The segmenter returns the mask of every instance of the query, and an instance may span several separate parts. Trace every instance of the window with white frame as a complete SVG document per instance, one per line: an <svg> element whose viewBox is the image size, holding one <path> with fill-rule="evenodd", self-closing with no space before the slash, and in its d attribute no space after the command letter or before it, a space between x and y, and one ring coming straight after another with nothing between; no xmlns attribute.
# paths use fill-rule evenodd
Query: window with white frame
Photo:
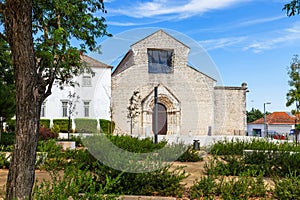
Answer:
<svg viewBox="0 0 300 200"><path fill-rule="evenodd" d="M84 103L84 117L89 117L90 111L90 103L91 102L87 101L82 102Z"/></svg>
<svg viewBox="0 0 300 200"><path fill-rule="evenodd" d="M45 117L46 115L46 102L43 102L41 108L41 117Z"/></svg>
<svg viewBox="0 0 300 200"><path fill-rule="evenodd" d="M82 86L87 87L93 86L92 85L92 77L90 76L83 76L82 81Z"/></svg>
<svg viewBox="0 0 300 200"><path fill-rule="evenodd" d="M68 117L68 102L66 101L62 101L62 117Z"/></svg>

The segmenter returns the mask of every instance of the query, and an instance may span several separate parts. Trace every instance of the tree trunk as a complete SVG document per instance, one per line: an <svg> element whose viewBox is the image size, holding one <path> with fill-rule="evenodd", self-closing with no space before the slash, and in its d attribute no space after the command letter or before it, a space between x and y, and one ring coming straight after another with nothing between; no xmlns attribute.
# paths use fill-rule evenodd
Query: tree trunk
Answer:
<svg viewBox="0 0 300 200"><path fill-rule="evenodd" d="M10 45L12 56L16 86L16 129L15 140L7 182L6 195L6 200L19 199L31 199L32 188L34 183L36 150L37 144L37 138L41 105L41 95L42 91L38 89L38 78L35 65L32 31L32 0L6 0L6 6L4 11L5 29L8 41Z"/></svg>

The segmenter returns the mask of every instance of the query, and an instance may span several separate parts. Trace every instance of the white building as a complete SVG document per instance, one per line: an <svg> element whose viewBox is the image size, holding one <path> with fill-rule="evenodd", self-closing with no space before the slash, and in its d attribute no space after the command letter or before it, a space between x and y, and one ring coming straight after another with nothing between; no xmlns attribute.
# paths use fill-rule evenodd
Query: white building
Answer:
<svg viewBox="0 0 300 200"><path fill-rule="evenodd" d="M111 71L112 67L105 64L87 56L83 55L82 58L83 62L89 66L90 66L94 74L83 74L79 76L74 78L74 81L79 84L74 87L65 85L62 90L59 84L54 84L52 90L52 94L47 98L42 106L41 115L41 119L51 119L51 125L53 119L68 119L68 103L69 99L68 95L75 93L79 98L76 102L76 107L72 116L72 119L79 118L106 119L110 119L110 108L111 86Z"/></svg>
<svg viewBox="0 0 300 200"><path fill-rule="evenodd" d="M253 122L247 124L247 131L249 136L253 136L264 137L268 135L288 135L291 131L291 130L295 128L295 121L296 117L286 112L274 112L266 116L266 121L263 117Z"/></svg>

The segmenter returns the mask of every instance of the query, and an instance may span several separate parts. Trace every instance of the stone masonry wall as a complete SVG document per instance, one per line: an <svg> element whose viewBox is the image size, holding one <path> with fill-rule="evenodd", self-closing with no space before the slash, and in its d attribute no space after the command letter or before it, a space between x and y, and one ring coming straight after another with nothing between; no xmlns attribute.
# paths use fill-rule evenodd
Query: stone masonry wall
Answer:
<svg viewBox="0 0 300 200"><path fill-rule="evenodd" d="M214 135L246 135L246 95L247 89L246 84L243 84L242 87L215 87L215 120Z"/></svg>

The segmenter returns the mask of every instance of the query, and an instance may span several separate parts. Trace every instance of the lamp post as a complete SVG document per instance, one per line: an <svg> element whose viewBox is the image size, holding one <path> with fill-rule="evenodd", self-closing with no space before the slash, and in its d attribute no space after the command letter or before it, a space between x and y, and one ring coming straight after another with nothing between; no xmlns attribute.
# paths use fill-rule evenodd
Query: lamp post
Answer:
<svg viewBox="0 0 300 200"><path fill-rule="evenodd" d="M266 123L266 104L272 104L269 102L265 102L264 105L264 135L265 133L268 138L268 133Z"/></svg>

